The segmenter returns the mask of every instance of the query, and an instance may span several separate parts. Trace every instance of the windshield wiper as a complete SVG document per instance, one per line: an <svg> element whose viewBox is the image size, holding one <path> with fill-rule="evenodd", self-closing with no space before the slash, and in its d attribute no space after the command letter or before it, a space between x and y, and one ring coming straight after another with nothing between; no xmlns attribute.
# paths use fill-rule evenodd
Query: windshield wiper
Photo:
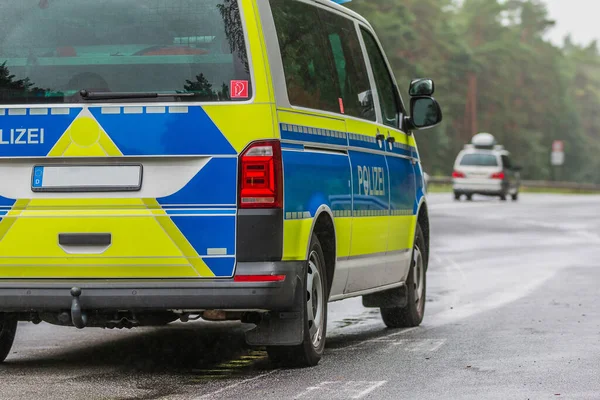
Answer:
<svg viewBox="0 0 600 400"><path fill-rule="evenodd" d="M83 100L102 100L125 99L146 99L168 97L193 97L197 95L196 93L167 93L145 92L91 92L84 89L79 92L79 94Z"/></svg>

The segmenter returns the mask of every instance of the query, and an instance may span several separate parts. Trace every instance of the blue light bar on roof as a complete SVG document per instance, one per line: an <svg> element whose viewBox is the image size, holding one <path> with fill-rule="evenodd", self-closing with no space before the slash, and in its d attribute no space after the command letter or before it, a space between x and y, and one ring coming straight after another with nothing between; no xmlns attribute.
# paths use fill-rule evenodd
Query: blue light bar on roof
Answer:
<svg viewBox="0 0 600 400"><path fill-rule="evenodd" d="M333 1L335 3L339 4L343 4L351 2L353 0L330 0Z"/></svg>

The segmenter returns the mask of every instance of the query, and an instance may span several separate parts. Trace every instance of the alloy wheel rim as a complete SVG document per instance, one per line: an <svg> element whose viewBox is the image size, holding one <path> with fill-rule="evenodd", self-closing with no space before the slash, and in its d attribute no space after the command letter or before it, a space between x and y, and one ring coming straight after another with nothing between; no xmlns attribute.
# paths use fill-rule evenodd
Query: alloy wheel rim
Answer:
<svg viewBox="0 0 600 400"><path fill-rule="evenodd" d="M310 253L307 275L307 311L309 334L313 347L318 348L323 338L324 312L323 284L319 270L320 260L316 250Z"/></svg>
<svg viewBox="0 0 600 400"><path fill-rule="evenodd" d="M413 254L413 273L414 283L415 301L417 308L420 314L422 306L424 289L424 264L422 254L419 247L415 246Z"/></svg>

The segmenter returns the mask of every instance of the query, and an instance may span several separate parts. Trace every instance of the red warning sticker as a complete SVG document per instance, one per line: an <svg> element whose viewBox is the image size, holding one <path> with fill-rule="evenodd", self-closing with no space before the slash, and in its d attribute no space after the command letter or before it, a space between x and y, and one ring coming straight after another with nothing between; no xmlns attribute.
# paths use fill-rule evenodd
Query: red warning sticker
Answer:
<svg viewBox="0 0 600 400"><path fill-rule="evenodd" d="M249 81L245 80L231 80L231 88L230 90L232 99L245 99L249 98Z"/></svg>
<svg viewBox="0 0 600 400"><path fill-rule="evenodd" d="M341 114L345 114L345 110L344 103L342 98L339 98L339 102L340 112Z"/></svg>

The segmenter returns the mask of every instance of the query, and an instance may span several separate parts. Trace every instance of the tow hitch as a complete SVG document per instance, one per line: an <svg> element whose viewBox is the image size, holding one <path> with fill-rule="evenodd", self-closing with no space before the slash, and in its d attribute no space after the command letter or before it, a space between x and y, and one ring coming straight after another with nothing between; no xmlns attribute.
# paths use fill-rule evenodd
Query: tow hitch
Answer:
<svg viewBox="0 0 600 400"><path fill-rule="evenodd" d="M77 287L73 287L70 292L71 296L73 297L71 307L71 320L73 324L76 328L81 329L85 328L87 324L87 315L83 312L81 308L80 297L82 293L81 289Z"/></svg>

